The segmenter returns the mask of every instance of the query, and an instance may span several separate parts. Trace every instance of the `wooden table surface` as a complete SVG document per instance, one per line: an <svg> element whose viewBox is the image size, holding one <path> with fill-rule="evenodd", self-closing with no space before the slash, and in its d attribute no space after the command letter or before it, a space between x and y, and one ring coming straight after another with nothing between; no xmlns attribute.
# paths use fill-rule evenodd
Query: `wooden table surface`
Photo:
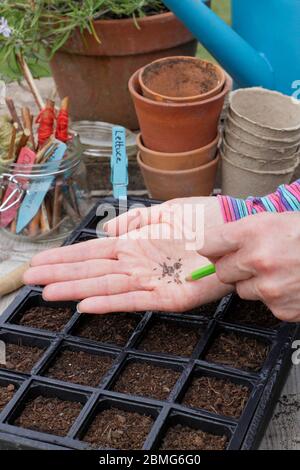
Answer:
<svg viewBox="0 0 300 470"><path fill-rule="evenodd" d="M261 449L272 449L293 450L300 449L300 365L298 366L293 366L289 375L283 391L261 445ZM16 242L15 240L9 240L0 233L0 277L18 266L18 264L30 259L32 255L42 249L40 245ZM5 309L15 297L16 293L0 298L0 315ZM56 244L44 244L43 248L47 248Z"/></svg>

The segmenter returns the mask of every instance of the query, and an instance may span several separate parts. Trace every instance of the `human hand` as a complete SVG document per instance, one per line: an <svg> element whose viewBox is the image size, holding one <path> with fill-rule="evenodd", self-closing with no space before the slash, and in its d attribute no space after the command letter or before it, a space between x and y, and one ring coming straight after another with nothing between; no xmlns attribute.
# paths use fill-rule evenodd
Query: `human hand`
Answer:
<svg viewBox="0 0 300 470"><path fill-rule="evenodd" d="M216 266L216 273L221 283L236 284L236 290L241 298L251 300L261 300L268 306L275 316L281 320L293 322L300 321L300 213L287 213L278 214L262 213L242 219L236 222L226 224L207 231L205 235L205 243L203 248L199 250L200 254L209 258Z"/></svg>
<svg viewBox="0 0 300 470"><path fill-rule="evenodd" d="M219 202L216 197L192 197L188 198L180 198L171 200L161 204L145 208L134 208L106 223L103 228L106 233L110 236L120 236L127 233L150 225L161 224L166 224L173 229L173 233L186 239L196 238L201 239L204 230L211 227L224 224L223 218ZM200 207L204 212L204 224L202 220L199 227L195 226L198 219L196 215Z"/></svg>
<svg viewBox="0 0 300 470"><path fill-rule="evenodd" d="M179 312L187 310L218 299L232 291L232 287L221 283L215 275L195 283L185 283L185 276L199 266L207 264L207 260L193 251L187 250L185 240L174 240L164 236L169 229L165 224L151 225L151 239L147 227L134 231L127 238L106 238L93 240L75 245L50 250L37 255L32 259L31 268L24 274L24 283L29 284L37 284L46 286L43 292L44 299L48 301L81 300L78 306L80 312L102 314L112 312L155 310Z"/></svg>

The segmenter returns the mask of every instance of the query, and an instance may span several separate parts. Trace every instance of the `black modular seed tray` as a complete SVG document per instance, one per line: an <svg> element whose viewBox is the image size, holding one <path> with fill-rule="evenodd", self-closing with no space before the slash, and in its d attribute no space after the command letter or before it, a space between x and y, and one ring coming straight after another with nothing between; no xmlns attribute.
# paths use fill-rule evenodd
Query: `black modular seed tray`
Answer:
<svg viewBox="0 0 300 470"><path fill-rule="evenodd" d="M42 300L40 287L25 287L0 318L0 339L19 344L38 346L44 350L30 372L22 373L0 367L0 386L15 385L14 398L0 411L0 447L6 449L89 449L90 445L82 440L96 415L111 407L152 416L153 424L143 446L143 450L158 450L169 427L177 424L228 437L227 449L253 449L258 447L291 364L291 343L297 334L297 325L283 323L267 328L263 326L244 324L234 321L234 313L237 308L237 296L228 296L214 306L210 305L181 314L167 314L159 312L146 312L126 315L137 320L133 330L120 341L95 339L77 335L80 323L87 321L87 317L76 312L76 303L50 303L53 308L66 306L72 309L72 317L58 332L39 329L18 324L28 308L49 305ZM193 378L202 376L223 379L227 379L236 384L248 387L250 393L249 398L239 419L223 416L207 410L188 407L181 402ZM18 427L14 423L24 408L27 401L40 395L80 403L83 407L67 434L63 437ZM254 372L206 361L206 355L219 332L233 332L240 336L255 338L269 345L269 352L260 371ZM116 392L113 387L128 365L134 363L144 363L175 370L179 375L165 400ZM112 367L100 378L97 387L83 386L75 383L61 381L47 376L48 369L65 349L99 355L109 355L112 359ZM148 351L141 346L156 321L169 321L179 327L189 327L201 332L190 354L169 353L164 350ZM64 244L73 244L97 237L95 230L99 221L95 207ZM157 201L130 198L129 205L142 203L148 206ZM100 203L117 205L113 198L105 198ZM112 317L118 322L118 314ZM99 236L103 236L100 226Z"/></svg>

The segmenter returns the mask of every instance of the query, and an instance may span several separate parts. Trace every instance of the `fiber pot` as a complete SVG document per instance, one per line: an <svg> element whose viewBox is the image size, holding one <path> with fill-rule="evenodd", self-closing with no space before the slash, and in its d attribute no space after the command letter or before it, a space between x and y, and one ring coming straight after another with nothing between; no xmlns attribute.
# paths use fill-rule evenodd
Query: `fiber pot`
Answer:
<svg viewBox="0 0 300 470"><path fill-rule="evenodd" d="M253 87L255 88L242 89L232 92L229 99L230 109L229 113L236 123L248 131L265 138L298 138L300 141L300 101L286 95L274 91Z"/></svg>
<svg viewBox="0 0 300 470"><path fill-rule="evenodd" d="M149 149L160 152L173 153L191 151L207 145L216 138L219 119L223 108L225 96L229 91L232 83L230 78L226 78L226 82L224 88L221 93L207 100L191 103L186 103L180 104L159 102L153 101L143 96L141 90L138 79L139 71L137 71L131 78L129 82L129 89L133 99L143 137L144 145Z"/></svg>
<svg viewBox="0 0 300 470"><path fill-rule="evenodd" d="M139 79L140 84L144 96L150 99L157 101L180 103L185 103L198 101L207 99L218 94L223 88L226 79L224 70L216 64L193 57L181 57L179 56L160 59L149 64L140 70Z"/></svg>
<svg viewBox="0 0 300 470"><path fill-rule="evenodd" d="M137 158L147 189L153 199L166 200L175 198L197 196L208 196L213 192L217 168L220 158L219 154L212 162L205 165L191 169L179 171L172 171L160 170L146 165L142 160L140 152L139 151Z"/></svg>
<svg viewBox="0 0 300 470"><path fill-rule="evenodd" d="M240 138L233 132L226 128L225 135L226 141L230 147L237 151L250 156L253 158L262 158L270 160L275 160L286 159L294 156L298 152L300 148L300 143L289 147L275 148L263 146L258 144L254 145Z"/></svg>
<svg viewBox="0 0 300 470"><path fill-rule="evenodd" d="M235 120L233 120L231 116L227 114L226 122L225 126L239 138L252 144L253 145L258 145L263 146L267 148L273 148L280 149L283 147L288 147L292 146L299 145L300 139L297 137L287 138L289 137L281 138L275 138L269 139L271 138L262 137L258 135L253 132L249 131L242 126L237 124Z"/></svg>
<svg viewBox="0 0 300 470"><path fill-rule="evenodd" d="M57 51L50 63L53 76L55 80L60 97L70 96L70 113L73 120L96 120L120 124L131 129L138 129L138 124L128 90L128 81L130 77L136 70L152 61L163 57L177 55L185 55L192 56L196 54L197 43L192 35L176 17L170 12L142 18L138 20L139 30L132 19L100 20L94 22L95 31L101 40L100 45L93 36L86 31L82 35L78 29L72 35L65 45Z"/></svg>
<svg viewBox="0 0 300 470"><path fill-rule="evenodd" d="M222 154L222 193L234 197L241 198L245 198L249 196L263 196L275 191L279 185L290 183L293 175L297 166L297 162L289 169L277 171L261 171L244 168L234 163Z"/></svg>
<svg viewBox="0 0 300 470"><path fill-rule="evenodd" d="M283 159L282 156L277 159L269 159L266 157L258 157L254 158L250 155L246 154L241 151L237 151L230 146L224 137L221 147L223 155L234 164L250 170L275 171L289 169L294 166L297 161L298 163L298 155L295 155L290 158Z"/></svg>
<svg viewBox="0 0 300 470"><path fill-rule="evenodd" d="M137 143L140 153L141 159L144 163L144 164L157 169L170 171L179 170L184 170L198 167L212 161L216 156L219 139L219 134L211 143L206 146L189 152L175 153L165 153L153 151L144 146L141 133L137 138Z"/></svg>

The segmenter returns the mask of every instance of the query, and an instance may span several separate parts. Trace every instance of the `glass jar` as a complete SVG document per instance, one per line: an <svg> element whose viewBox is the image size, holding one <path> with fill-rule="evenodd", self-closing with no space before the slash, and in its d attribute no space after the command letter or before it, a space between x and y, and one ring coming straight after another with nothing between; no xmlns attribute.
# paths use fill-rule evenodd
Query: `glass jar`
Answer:
<svg viewBox="0 0 300 470"><path fill-rule="evenodd" d="M87 170L88 180L88 186L92 196L105 196L112 193L111 176L112 135L113 128L112 124L97 121L93 122L87 121L77 121L72 123L72 129L79 134L83 150L83 159ZM146 193L144 182L136 159L137 151L136 134L130 130L126 130L126 151L128 159L128 165L129 181L128 190Z"/></svg>
<svg viewBox="0 0 300 470"><path fill-rule="evenodd" d="M85 166L82 160L82 149L78 136L74 135L67 148L65 155L59 163L53 161L29 166L11 163L0 160L0 232L12 237L18 237L21 241L37 242L50 241L64 238L75 228L91 207L91 202L87 188L87 179Z"/></svg>

